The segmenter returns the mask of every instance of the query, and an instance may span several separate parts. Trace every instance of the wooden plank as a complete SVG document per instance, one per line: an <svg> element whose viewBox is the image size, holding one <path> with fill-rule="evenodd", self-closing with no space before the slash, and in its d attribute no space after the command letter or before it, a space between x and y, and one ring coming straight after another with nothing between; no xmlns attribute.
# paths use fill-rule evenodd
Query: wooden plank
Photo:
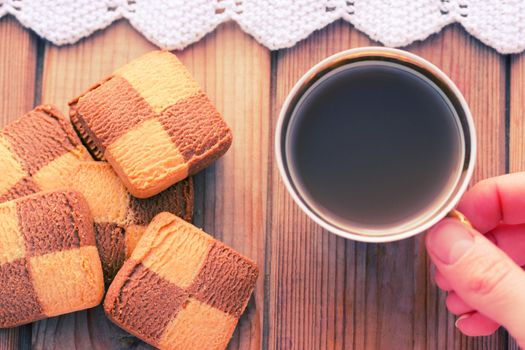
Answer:
<svg viewBox="0 0 525 350"><path fill-rule="evenodd" d="M280 181L277 169L273 166L271 174L271 229L269 233L269 299L269 334L268 345L270 349L360 349L399 348L433 349L500 348L505 342L505 337L495 336L484 339L466 339L455 330L453 317L446 312L443 293L430 283L428 275L428 260L424 251L423 236L389 244L374 245L357 243L339 238L321 229L306 217L292 201ZM447 72L463 91L471 107L477 124L480 147L475 180L503 173L505 169L504 103L505 99L505 60L469 36L458 26L452 26L425 42L412 45L408 49L429 59ZM344 49L372 44L369 40L346 23L338 22L316 33L293 48L275 52L272 69L272 120L275 124L283 100L297 79L309 68L324 57Z"/></svg>
<svg viewBox="0 0 525 350"><path fill-rule="evenodd" d="M8 16L0 19L0 97L0 127L13 120L33 107L34 99L35 74L37 57L37 38L21 26L14 18Z"/></svg>
<svg viewBox="0 0 525 350"><path fill-rule="evenodd" d="M509 121L509 172L525 171L525 54L510 56L510 78Z"/></svg>
<svg viewBox="0 0 525 350"><path fill-rule="evenodd" d="M254 259L261 269L261 277L247 311L242 317L230 345L230 349L259 349L262 340L264 243L266 220L267 169L269 134L269 103L270 57L269 52L240 30L235 24L230 23L220 26L218 30L196 44L177 54L188 67L225 117L233 130L234 140L232 147L224 158L197 176L195 180L196 202L195 223L242 253ZM73 46L59 47L46 45L41 99L58 105L62 110L67 111L67 101L116 68L145 52L156 48L141 36L126 21L120 21L103 31ZM35 324L33 342L36 348L47 349L57 344L71 348L144 348L144 344L108 324L100 309L43 321Z"/></svg>
<svg viewBox="0 0 525 350"><path fill-rule="evenodd" d="M509 65L509 118L509 172L518 172L525 171L525 81L525 53L510 56ZM520 348L515 340L510 337L508 350L519 350Z"/></svg>
<svg viewBox="0 0 525 350"><path fill-rule="evenodd" d="M8 16L0 19L0 128L32 108L34 101L35 76L37 57L37 37L24 29L13 17ZM30 326L0 330L0 349L24 349L29 348Z"/></svg>

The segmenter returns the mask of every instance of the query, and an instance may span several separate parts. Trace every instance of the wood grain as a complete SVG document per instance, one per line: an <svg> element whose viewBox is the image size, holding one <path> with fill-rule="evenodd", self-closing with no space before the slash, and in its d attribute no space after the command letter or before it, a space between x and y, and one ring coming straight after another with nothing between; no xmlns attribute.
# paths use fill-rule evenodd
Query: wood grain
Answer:
<svg viewBox="0 0 525 350"><path fill-rule="evenodd" d="M13 120L33 107L35 91L35 79L37 48L37 38L25 29L14 19L10 16L0 19L0 123L0 127Z"/></svg>
<svg viewBox="0 0 525 350"><path fill-rule="evenodd" d="M510 76L509 89L510 94L509 99L509 168L510 172L525 171L525 54L511 56L509 60L509 78Z"/></svg>
<svg viewBox="0 0 525 350"><path fill-rule="evenodd" d="M510 336L507 349L510 350L521 350L524 348L521 348L518 344L516 340L511 337Z"/></svg>
<svg viewBox="0 0 525 350"><path fill-rule="evenodd" d="M35 94L35 77L37 57L37 39L34 35L27 31L15 20L9 16L0 19L0 128L32 108ZM19 328L0 330L0 349L29 349L31 330L30 326L19 327Z"/></svg>
<svg viewBox="0 0 525 350"><path fill-rule="evenodd" d="M224 116L232 129L234 137L233 145L225 157L195 177L196 202L194 223L244 254L257 261L261 271L255 294L242 318L230 344L230 349L259 349L262 341L264 244L266 215L267 174L269 134L270 53L241 31L234 23L224 25L201 41L177 54L190 70ZM42 85L42 100L54 103L67 112L67 101L123 64L155 47L134 31L127 22L121 21L74 46L60 47L46 44ZM147 346L110 325L99 308L39 322L34 325L33 346L38 349L54 348L66 344L70 349L142 348Z"/></svg>
<svg viewBox="0 0 525 350"><path fill-rule="evenodd" d="M390 349L434 349L499 348L505 345L505 336L495 336L482 339L466 339L455 330L453 317L447 314L444 303L444 296L428 279L428 260L424 251L423 236L390 244L367 245L343 240L321 229L310 221L294 204L286 192L274 167L271 174L271 219L269 263L269 333L268 346L272 349ZM409 51L416 52L441 67L460 87L470 105L478 127L479 149L475 180L503 173L505 169L505 59L467 35L459 26L452 26L425 42L407 47ZM371 44L368 39L345 23L338 21L290 49L274 53L272 103L272 119L274 124L282 102L296 80L310 67L324 57L344 49Z"/></svg>
<svg viewBox="0 0 525 350"><path fill-rule="evenodd" d="M509 148L509 168L510 172L520 172L525 171L525 53L517 55L513 55L509 57L509 97L509 138L508 142ZM520 348L515 340L510 337L508 350L519 350Z"/></svg>

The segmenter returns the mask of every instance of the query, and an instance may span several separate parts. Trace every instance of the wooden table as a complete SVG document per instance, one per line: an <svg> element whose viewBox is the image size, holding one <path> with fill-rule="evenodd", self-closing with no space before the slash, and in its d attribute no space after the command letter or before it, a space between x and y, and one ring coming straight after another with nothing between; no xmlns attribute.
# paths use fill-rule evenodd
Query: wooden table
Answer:
<svg viewBox="0 0 525 350"><path fill-rule="evenodd" d="M337 22L314 34L291 49L270 52L232 23L223 24L215 31L178 54L226 118L234 133L234 145L223 159L196 177L196 200L195 223L225 242L258 262L261 272L254 295L230 343L230 349L506 349L517 348L503 330L488 338L467 339L455 330L453 316L447 313L444 304L445 294L438 291L429 277L429 269L422 236L390 244L363 244L342 239L323 230L307 218L292 201L282 185L273 158L273 132L279 109L286 95L296 80L311 66L326 56L344 49L375 44L347 23ZM5 124L41 102L52 103L67 112L66 102L115 68L155 47L134 30L126 21L120 21L73 46L56 47L24 29L11 17L0 20L0 124ZM407 49L428 59L443 69L459 85L470 105L477 125L479 152L474 181L507 172L525 169L524 105L525 55L502 56L466 34L460 26L454 25L424 42L412 45ZM0 349L33 348L37 349L144 348L143 344L107 324L97 310L41 321L29 326L0 332Z"/></svg>

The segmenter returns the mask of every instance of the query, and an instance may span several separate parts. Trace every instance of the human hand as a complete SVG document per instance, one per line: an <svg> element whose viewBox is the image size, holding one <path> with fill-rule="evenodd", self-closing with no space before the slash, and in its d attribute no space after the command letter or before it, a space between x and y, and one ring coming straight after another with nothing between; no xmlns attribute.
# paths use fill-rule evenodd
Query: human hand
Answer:
<svg viewBox="0 0 525 350"><path fill-rule="evenodd" d="M438 286L449 293L445 303L450 312L459 316L456 325L462 333L471 336L480 336L492 334L502 325L515 337L521 347L525 347L525 272L522 267L525 263L525 172L506 175L485 180L472 187L463 197L458 206L458 210L468 218L473 228L461 223L456 219L446 218L429 230L426 239L427 249L432 261L437 268L435 279Z"/></svg>

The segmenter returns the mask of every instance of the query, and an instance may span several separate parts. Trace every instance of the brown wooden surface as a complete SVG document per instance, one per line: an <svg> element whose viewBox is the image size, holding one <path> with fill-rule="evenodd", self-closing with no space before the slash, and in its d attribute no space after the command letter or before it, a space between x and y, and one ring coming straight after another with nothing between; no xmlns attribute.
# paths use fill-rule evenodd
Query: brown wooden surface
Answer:
<svg viewBox="0 0 525 350"><path fill-rule="evenodd" d="M321 59L340 50L374 43L346 23L337 22L314 34L291 49L270 52L231 23L222 25L203 40L177 53L225 116L234 133L234 145L223 159L196 177L196 202L195 223L225 242L258 262L261 272L255 294L230 343L230 349L516 349L503 330L491 337L471 339L461 336L454 328L454 317L446 312L443 294L432 284L422 236L396 243L376 245L357 243L339 238L321 229L304 216L286 193L273 161L273 131L280 106L292 85L309 67ZM154 47L122 20L73 46L56 47L37 38L9 17L0 20L0 125L7 123L39 102L54 103L66 113L67 101L117 67ZM470 105L476 122L479 146L475 181L506 172L525 170L525 125L523 121L525 95L525 55L502 56L470 37L458 26L452 26L432 38L406 48L433 62L449 74L463 92ZM145 345L107 322L99 308L38 322L20 329L0 331L0 349L34 348L39 349L146 349Z"/></svg>
<svg viewBox="0 0 525 350"><path fill-rule="evenodd" d="M509 110L508 122L509 126L509 168L510 172L525 171L525 54L509 56L508 68L509 82L509 92L508 96ZM509 342L509 350L518 350L519 348L516 342L512 338Z"/></svg>

